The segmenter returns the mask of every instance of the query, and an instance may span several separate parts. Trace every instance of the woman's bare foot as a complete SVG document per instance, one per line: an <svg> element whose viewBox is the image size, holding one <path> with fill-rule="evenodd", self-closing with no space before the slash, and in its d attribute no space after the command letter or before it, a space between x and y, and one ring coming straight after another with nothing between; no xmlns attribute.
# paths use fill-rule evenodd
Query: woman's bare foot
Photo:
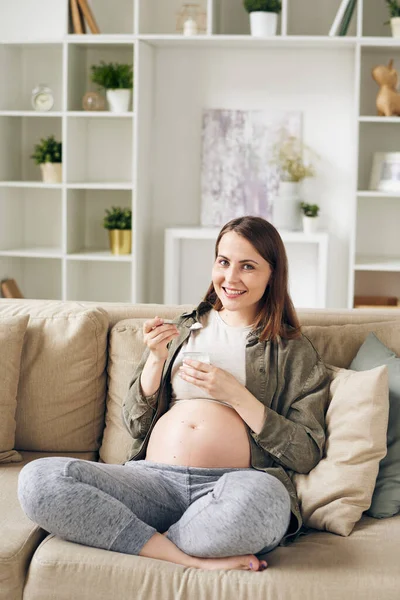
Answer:
<svg viewBox="0 0 400 600"><path fill-rule="evenodd" d="M234 570L232 569L242 570L263 571L267 566L266 561L259 561L255 555L249 554L249 555L225 557L223 558L199 558L193 557L196 562L195 567L210 570L215 570L219 569L226 570Z"/></svg>
<svg viewBox="0 0 400 600"><path fill-rule="evenodd" d="M187 566L209 570L234 570L232 569L242 570L263 571L267 566L267 562L259 560L256 556L252 554L219 558L201 558L188 555L183 552L174 545L166 536L167 532L165 532L161 535L157 533L145 544L139 554L151 558L155 558L168 561Z"/></svg>

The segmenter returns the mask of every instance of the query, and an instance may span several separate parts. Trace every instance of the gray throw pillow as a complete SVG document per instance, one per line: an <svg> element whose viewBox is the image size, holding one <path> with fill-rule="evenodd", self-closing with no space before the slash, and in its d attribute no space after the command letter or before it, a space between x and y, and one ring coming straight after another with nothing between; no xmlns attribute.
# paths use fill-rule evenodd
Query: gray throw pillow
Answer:
<svg viewBox="0 0 400 600"><path fill-rule="evenodd" d="M378 366L387 365L389 378L389 419L387 437L387 455L381 460L371 505L366 514L376 518L391 517L400 511L400 358L380 341L374 333L370 333L354 358L349 368L356 371L368 370Z"/></svg>

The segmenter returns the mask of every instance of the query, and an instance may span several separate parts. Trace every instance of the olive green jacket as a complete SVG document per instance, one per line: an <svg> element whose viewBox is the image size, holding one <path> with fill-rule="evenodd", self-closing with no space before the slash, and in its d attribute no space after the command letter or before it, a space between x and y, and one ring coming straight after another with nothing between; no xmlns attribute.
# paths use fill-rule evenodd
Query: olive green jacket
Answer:
<svg viewBox="0 0 400 600"><path fill-rule="evenodd" d="M266 472L278 478L288 490L291 498L292 519L281 545L294 540L301 533L302 519L295 489L291 479L293 473L307 473L316 466L322 457L325 439L325 415L328 403L329 378L324 364L309 339L304 336L293 340L259 341L261 329L248 333L246 349L246 388L265 406L264 421L261 431L257 434L245 423L250 443L252 467ZM159 390L152 396L144 398L140 385L140 376L150 351L146 350L130 384L128 393L123 405L123 420L134 440L129 460L139 460L144 458L149 437L156 422L167 410L171 394L171 382L170 378L173 361L184 341L190 336L190 326L212 307L204 301L191 313L185 313L175 320L181 335L170 343L168 357L164 366Z"/></svg>

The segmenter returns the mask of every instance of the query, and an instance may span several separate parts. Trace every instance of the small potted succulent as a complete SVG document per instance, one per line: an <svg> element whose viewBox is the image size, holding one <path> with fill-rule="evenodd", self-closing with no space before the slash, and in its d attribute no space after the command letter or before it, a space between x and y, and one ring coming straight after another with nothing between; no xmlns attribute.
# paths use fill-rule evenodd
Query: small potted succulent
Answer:
<svg viewBox="0 0 400 600"><path fill-rule="evenodd" d="M278 18L278 15L281 11L281 0L243 0L244 7L250 16L250 23L251 35L258 37L267 37L276 35Z"/></svg>
<svg viewBox="0 0 400 600"><path fill-rule="evenodd" d="M397 0L385 0L388 6L390 17L391 17L390 22L392 34L393 37L400 37L400 6Z"/></svg>
<svg viewBox="0 0 400 600"><path fill-rule="evenodd" d="M112 254L118 255L131 253L131 240L132 218L132 211L128 208L113 207L110 210L106 209L106 215L103 220L103 227L109 231L109 241Z"/></svg>
<svg viewBox="0 0 400 600"><path fill-rule="evenodd" d="M109 106L111 112L115 112L119 113L128 111L130 106L131 92L133 85L133 71L132 65L116 63L106 63L102 60L99 65L91 65L91 78L92 82L98 85L106 90L106 95Z"/></svg>
<svg viewBox="0 0 400 600"><path fill-rule="evenodd" d="M319 216L318 216L320 208L317 204L310 204L303 202L300 203L300 208L302 212L303 224L303 229L304 233L308 234L316 232L318 228Z"/></svg>
<svg viewBox="0 0 400 600"><path fill-rule="evenodd" d="M57 141L53 135L46 138L41 138L40 142L34 146L34 153L30 156L40 166L42 174L42 179L44 183L61 183L62 179L62 143Z"/></svg>

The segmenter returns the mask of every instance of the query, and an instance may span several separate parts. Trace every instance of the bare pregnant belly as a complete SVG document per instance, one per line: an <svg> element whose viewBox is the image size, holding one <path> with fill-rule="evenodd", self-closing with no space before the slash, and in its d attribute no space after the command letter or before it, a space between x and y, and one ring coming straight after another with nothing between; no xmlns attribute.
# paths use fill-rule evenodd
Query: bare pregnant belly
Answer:
<svg viewBox="0 0 400 600"><path fill-rule="evenodd" d="M250 445L244 422L234 409L206 400L188 400L175 405L158 420L151 434L147 448L146 459L157 462L198 467L250 467Z"/></svg>

